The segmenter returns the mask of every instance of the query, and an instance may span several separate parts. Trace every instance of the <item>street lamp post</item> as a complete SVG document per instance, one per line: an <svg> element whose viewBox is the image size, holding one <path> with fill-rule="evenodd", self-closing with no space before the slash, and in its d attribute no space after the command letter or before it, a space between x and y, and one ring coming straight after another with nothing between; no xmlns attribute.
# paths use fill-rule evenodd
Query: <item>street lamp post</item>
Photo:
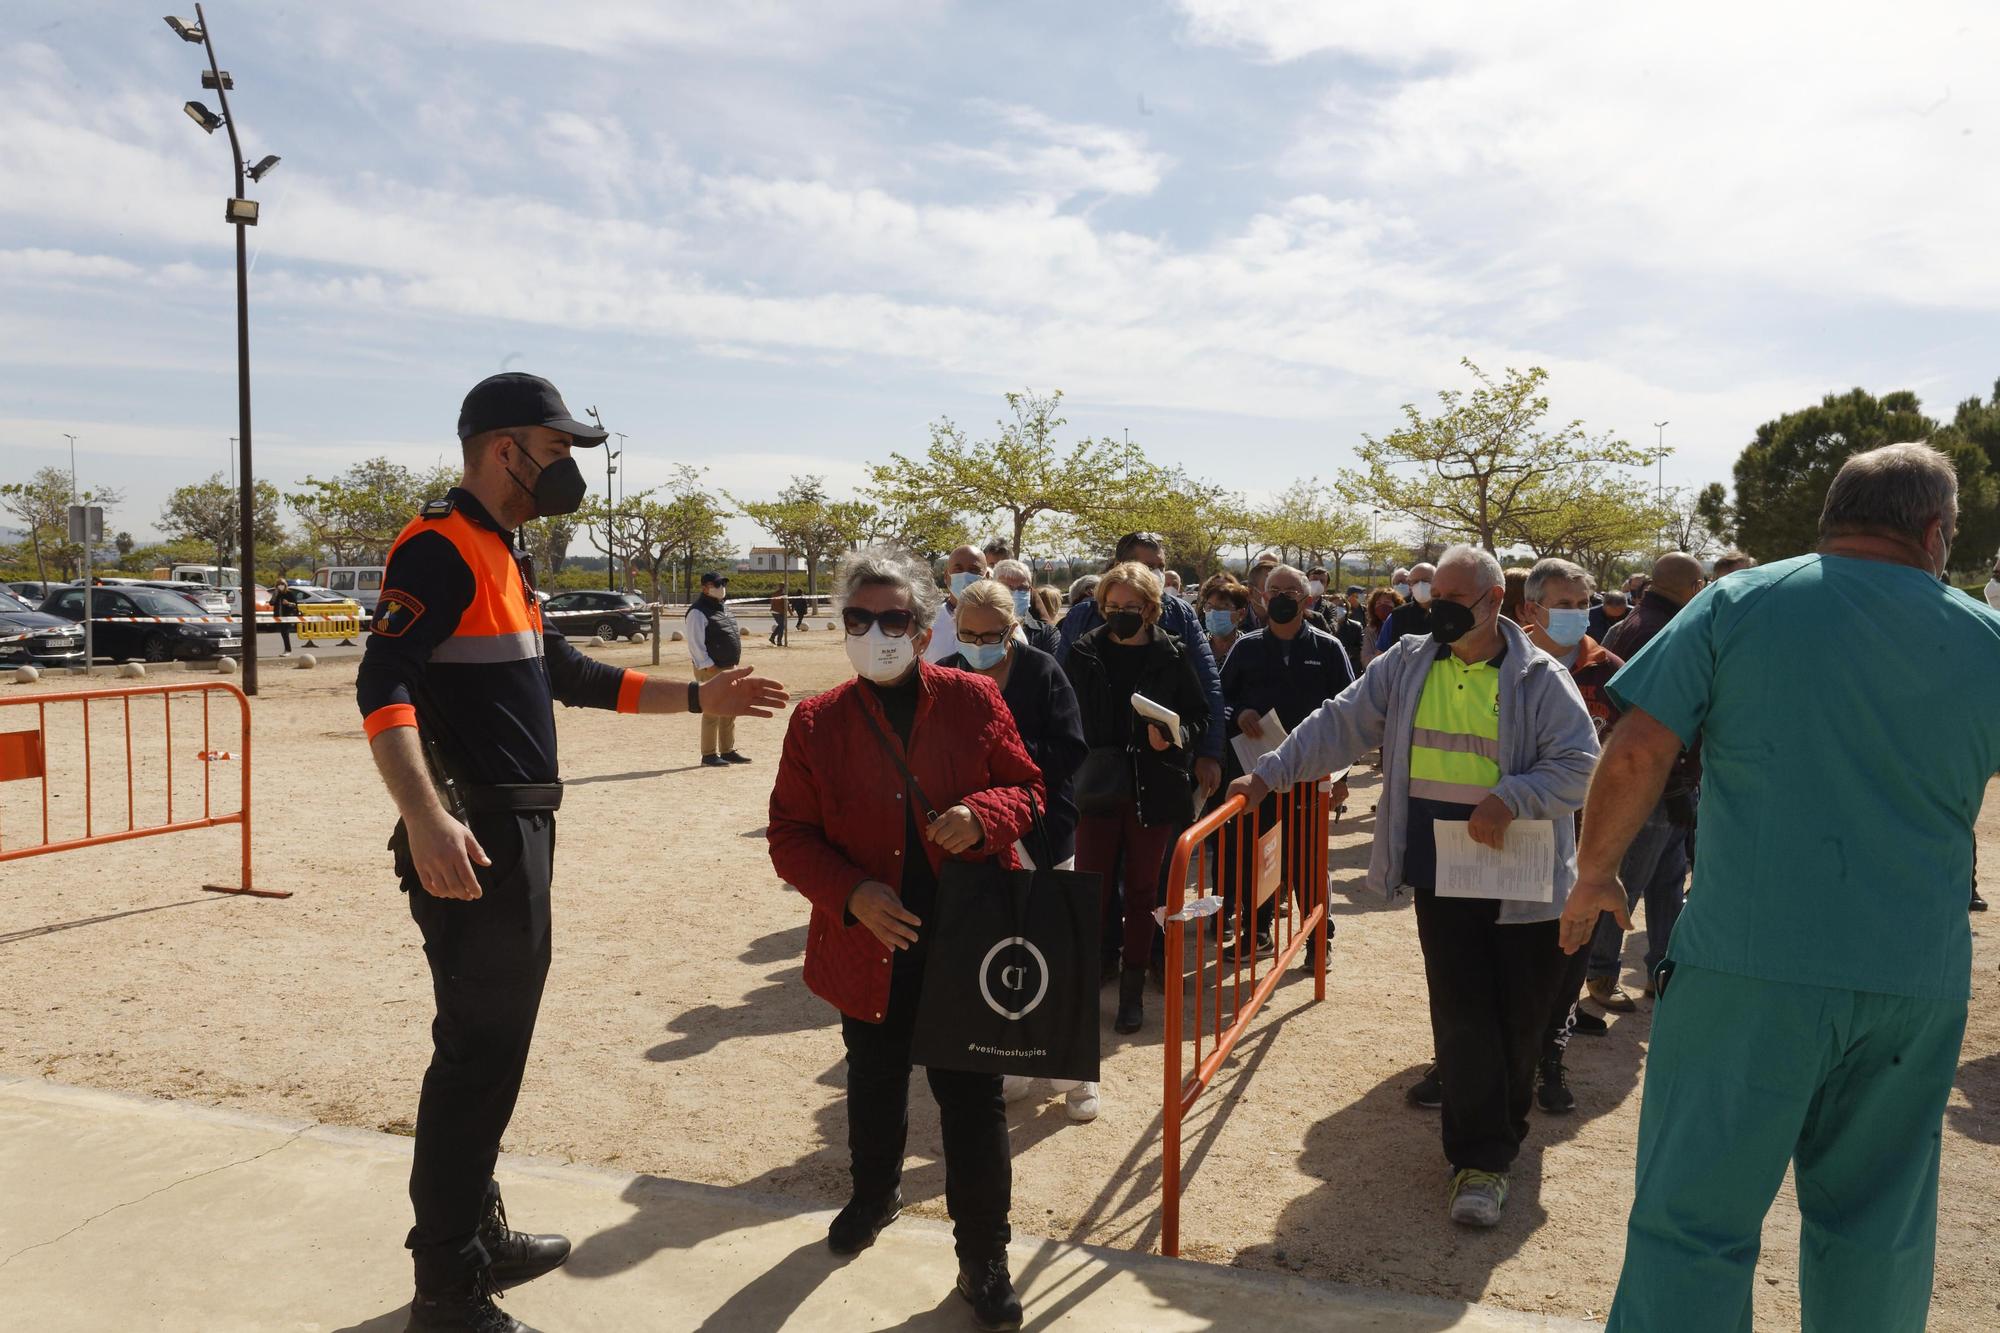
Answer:
<svg viewBox="0 0 2000 1333"><path fill-rule="evenodd" d="M1662 516L1661 547L1664 552L1667 537L1663 492L1663 464L1666 451L1664 447L1664 427L1671 424L1670 420L1654 423L1658 432L1656 454L1656 505Z"/></svg>
<svg viewBox="0 0 2000 1333"><path fill-rule="evenodd" d="M245 180L259 181L279 160L268 155L246 171L240 138L226 98L234 79L220 69L201 4L195 5L195 24L170 16L165 21L182 40L203 45L209 66L202 85L217 94L221 114L210 113L201 102L190 101L183 109L207 134L219 127L227 128L234 166L235 189L225 208L225 219L235 227L239 435L240 465L237 478L240 560L240 603L242 610L242 689L251 696L258 692L254 523L255 518L250 389L246 227L258 223L258 205L245 197Z"/></svg>
<svg viewBox="0 0 2000 1333"><path fill-rule="evenodd" d="M69 441L72 482L72 504L80 503L76 467L76 447L77 435L69 433L64 433L64 437Z"/></svg>
<svg viewBox="0 0 2000 1333"><path fill-rule="evenodd" d="M618 471L614 461L622 457L622 450L611 449L607 443L604 447L606 467L607 501L607 518L605 528L605 545L607 552L607 590L616 591L619 585L618 566L618 506L614 490L614 477ZM593 406L587 409L587 413L598 428L603 429L598 409Z"/></svg>

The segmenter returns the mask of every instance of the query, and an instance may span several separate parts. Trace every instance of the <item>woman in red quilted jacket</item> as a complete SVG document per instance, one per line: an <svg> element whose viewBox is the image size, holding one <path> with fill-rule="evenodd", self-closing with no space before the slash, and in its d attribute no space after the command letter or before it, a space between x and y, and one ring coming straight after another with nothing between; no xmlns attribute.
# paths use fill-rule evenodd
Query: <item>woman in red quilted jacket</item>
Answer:
<svg viewBox="0 0 2000 1333"><path fill-rule="evenodd" d="M939 596L928 567L879 549L846 556L836 573L847 651L858 677L806 701L793 712L771 800L768 839L773 866L812 904L804 973L808 987L839 1010L847 1056L852 1198L830 1226L828 1247L844 1256L864 1250L899 1213L913 1031L939 871L947 858L992 859L1017 868L1013 846L1045 799L1042 779L997 688L987 678L922 662ZM1022 1310L1007 1269L1011 1172L1001 1075L931 1068L927 1078L940 1109L945 1152L946 1194L960 1265L958 1288L985 1328L1018 1328ZM897 760L901 758L938 817L929 819Z"/></svg>

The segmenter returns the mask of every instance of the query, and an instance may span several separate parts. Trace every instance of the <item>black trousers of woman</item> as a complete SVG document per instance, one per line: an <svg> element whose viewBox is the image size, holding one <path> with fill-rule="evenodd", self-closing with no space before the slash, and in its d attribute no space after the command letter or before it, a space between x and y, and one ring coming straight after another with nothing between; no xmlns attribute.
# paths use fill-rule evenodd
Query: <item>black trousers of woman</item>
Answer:
<svg viewBox="0 0 2000 1333"><path fill-rule="evenodd" d="M884 1197L900 1185L907 1138L912 1039L922 980L922 962L906 952L897 953L884 1022L871 1023L842 1015L848 1067L848 1137L855 1194L862 1197ZM964 1264L1004 1258L1010 1238L1011 1159L1001 1075L928 1068L928 1082L939 1107L944 1147L946 1204L953 1221L957 1255Z"/></svg>

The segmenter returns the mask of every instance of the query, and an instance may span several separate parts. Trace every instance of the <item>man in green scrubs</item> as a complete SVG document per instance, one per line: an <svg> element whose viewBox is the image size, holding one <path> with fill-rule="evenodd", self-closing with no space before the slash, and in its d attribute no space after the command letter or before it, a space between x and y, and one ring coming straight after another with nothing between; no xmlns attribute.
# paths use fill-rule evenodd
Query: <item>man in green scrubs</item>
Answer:
<svg viewBox="0 0 2000 1333"><path fill-rule="evenodd" d="M1964 905L1976 818L1989 777L2000 768L2000 615L1941 583L1958 515L1953 467L1928 445L1898 444L1849 458L1825 498L1819 553L1745 570L1713 584L1625 666L1607 688L1625 715L1605 749L1585 806L1578 878L1561 920L1565 951L1586 947L1600 910L1627 917L1619 858L1657 799L1674 757L1699 734L1705 747L1697 866L1659 981L1640 1123L1636 1188L1611 1333L1750 1330L1753 1280L1764 1216L1793 1161L1802 1223L1799 1273L1804 1330L1922 1330L1932 1286L1941 1127L1966 1021L1972 950Z"/></svg>

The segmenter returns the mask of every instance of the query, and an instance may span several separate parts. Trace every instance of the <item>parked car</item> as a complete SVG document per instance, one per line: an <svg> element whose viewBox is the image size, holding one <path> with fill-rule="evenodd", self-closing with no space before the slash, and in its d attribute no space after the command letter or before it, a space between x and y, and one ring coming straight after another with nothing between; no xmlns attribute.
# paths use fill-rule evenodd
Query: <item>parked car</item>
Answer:
<svg viewBox="0 0 2000 1333"><path fill-rule="evenodd" d="M567 591L552 595L543 605L544 617L566 636L626 637L636 641L648 637L651 629L651 617L645 601L636 594L610 591Z"/></svg>
<svg viewBox="0 0 2000 1333"><path fill-rule="evenodd" d="M189 581L146 580L142 581L120 582L118 586L152 588L176 594L189 600L205 614L222 616L232 614L231 598L226 592L202 583Z"/></svg>
<svg viewBox="0 0 2000 1333"><path fill-rule="evenodd" d="M10 592L0 589L0 662L44 666L82 666L84 658L84 640L81 628L63 619L37 610Z"/></svg>
<svg viewBox="0 0 2000 1333"><path fill-rule="evenodd" d="M141 659L151 662L210 659L241 654L242 641L238 625L199 619L207 614L183 595L147 586L100 586L91 591L94 649L97 657L115 660ZM84 621L85 588L65 587L54 592L42 608L49 614L76 623Z"/></svg>
<svg viewBox="0 0 2000 1333"><path fill-rule="evenodd" d="M40 581L20 581L5 585L5 589L19 599L27 603L30 608L38 608L40 604L51 592L66 585L58 582Z"/></svg>

